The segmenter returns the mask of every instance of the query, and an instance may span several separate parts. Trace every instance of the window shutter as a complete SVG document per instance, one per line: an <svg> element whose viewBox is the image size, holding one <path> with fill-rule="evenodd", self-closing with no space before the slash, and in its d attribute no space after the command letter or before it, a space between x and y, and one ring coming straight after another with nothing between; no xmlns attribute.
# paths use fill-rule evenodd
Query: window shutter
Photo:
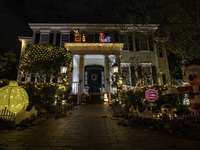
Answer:
<svg viewBox="0 0 200 150"><path fill-rule="evenodd" d="M36 33L35 44L38 44L40 39L40 33Z"/></svg>
<svg viewBox="0 0 200 150"><path fill-rule="evenodd" d="M62 34L58 33L56 35L56 45L59 46L60 46L60 35Z"/></svg>
<svg viewBox="0 0 200 150"><path fill-rule="evenodd" d="M50 35L49 44L53 45L54 33L50 33Z"/></svg>
<svg viewBox="0 0 200 150"><path fill-rule="evenodd" d="M132 86L135 86L136 85L136 81L135 70L135 66L131 66L131 76Z"/></svg>
<svg viewBox="0 0 200 150"><path fill-rule="evenodd" d="M99 42L99 34L95 34L95 42ZM86 40L86 42L87 42L87 41Z"/></svg>
<svg viewBox="0 0 200 150"><path fill-rule="evenodd" d="M149 39L149 45L150 51L154 51L153 44L154 44L153 39L153 38L150 34Z"/></svg>
<svg viewBox="0 0 200 150"><path fill-rule="evenodd" d="M119 42L119 34L117 33L115 33L115 40L114 38L115 42Z"/></svg>
<svg viewBox="0 0 200 150"><path fill-rule="evenodd" d="M128 37L129 47L129 51L133 51L133 44L132 39L132 35L129 35Z"/></svg>
<svg viewBox="0 0 200 150"><path fill-rule="evenodd" d="M74 42L74 33L71 32L70 35L70 42ZM87 41L86 40L86 42L87 42Z"/></svg>
<svg viewBox="0 0 200 150"><path fill-rule="evenodd" d="M142 73L142 67L141 66L137 66L138 79L142 79L143 78Z"/></svg>
<svg viewBox="0 0 200 150"><path fill-rule="evenodd" d="M152 66L152 72L153 84L157 84L157 78L156 67L154 66Z"/></svg>
<svg viewBox="0 0 200 150"><path fill-rule="evenodd" d="M136 51L140 51L139 41L139 37L137 35L135 38L135 43Z"/></svg>

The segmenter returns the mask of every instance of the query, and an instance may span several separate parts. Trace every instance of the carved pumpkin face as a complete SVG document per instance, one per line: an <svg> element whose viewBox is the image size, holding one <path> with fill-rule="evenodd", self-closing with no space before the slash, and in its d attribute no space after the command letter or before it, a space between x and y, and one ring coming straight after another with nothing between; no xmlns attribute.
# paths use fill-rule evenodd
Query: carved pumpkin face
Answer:
<svg viewBox="0 0 200 150"><path fill-rule="evenodd" d="M200 66L194 65L187 67L184 73L183 79L191 85L200 85Z"/></svg>

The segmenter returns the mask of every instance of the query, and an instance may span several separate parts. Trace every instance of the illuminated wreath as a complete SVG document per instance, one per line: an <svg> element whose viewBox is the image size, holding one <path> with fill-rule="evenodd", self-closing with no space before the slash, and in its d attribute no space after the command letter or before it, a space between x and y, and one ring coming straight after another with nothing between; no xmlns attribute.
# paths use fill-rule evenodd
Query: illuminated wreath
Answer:
<svg viewBox="0 0 200 150"><path fill-rule="evenodd" d="M95 74L91 74L91 78L94 82L95 81L97 80L97 75Z"/></svg>

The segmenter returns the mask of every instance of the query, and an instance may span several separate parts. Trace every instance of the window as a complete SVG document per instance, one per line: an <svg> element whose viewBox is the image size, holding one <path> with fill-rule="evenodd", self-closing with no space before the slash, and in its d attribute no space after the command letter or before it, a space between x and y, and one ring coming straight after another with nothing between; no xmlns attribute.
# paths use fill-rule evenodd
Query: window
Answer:
<svg viewBox="0 0 200 150"><path fill-rule="evenodd" d="M122 76L123 84L126 85L130 85L130 80L129 67L123 67L121 68L122 72Z"/></svg>
<svg viewBox="0 0 200 150"><path fill-rule="evenodd" d="M86 42L94 42L95 40L95 35L93 34L86 34Z"/></svg>
<svg viewBox="0 0 200 150"><path fill-rule="evenodd" d="M105 83L104 71L101 71L101 81L102 81L101 85L104 85Z"/></svg>
<svg viewBox="0 0 200 150"><path fill-rule="evenodd" d="M62 33L61 36L60 46L64 46L65 41L66 42L69 42L70 40L70 35L66 33Z"/></svg>
<svg viewBox="0 0 200 150"><path fill-rule="evenodd" d="M149 35L145 34L139 34L141 35L137 35L135 38L135 42L136 50L139 51L152 51L154 50L153 45L153 37Z"/></svg>
<svg viewBox="0 0 200 150"><path fill-rule="evenodd" d="M142 69L143 77L143 81L144 85L152 85L153 82L152 77L152 71L151 64L146 63L142 63Z"/></svg>
<svg viewBox="0 0 200 150"><path fill-rule="evenodd" d="M49 34L47 33L45 34L41 34L40 41L40 43L49 44Z"/></svg>
<svg viewBox="0 0 200 150"><path fill-rule="evenodd" d="M157 53L158 57L163 57L163 53L162 48L158 46L157 49Z"/></svg>
<svg viewBox="0 0 200 150"><path fill-rule="evenodd" d="M133 51L133 45L132 38L132 34L127 35L129 34L121 34L119 37L119 42L125 43L124 44L123 50L126 50ZM118 41L118 38L116 37L117 35L116 33L115 38L115 40Z"/></svg>
<svg viewBox="0 0 200 150"><path fill-rule="evenodd" d="M85 81L85 86L88 85L88 71L85 71L84 77Z"/></svg>

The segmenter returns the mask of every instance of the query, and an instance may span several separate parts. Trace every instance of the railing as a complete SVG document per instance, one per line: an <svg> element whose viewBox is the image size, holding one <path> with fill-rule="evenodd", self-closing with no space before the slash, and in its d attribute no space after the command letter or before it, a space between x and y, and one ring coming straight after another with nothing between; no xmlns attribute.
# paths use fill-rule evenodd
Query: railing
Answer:
<svg viewBox="0 0 200 150"><path fill-rule="evenodd" d="M76 95L77 93L78 95L79 82L73 82L72 85L72 93Z"/></svg>

